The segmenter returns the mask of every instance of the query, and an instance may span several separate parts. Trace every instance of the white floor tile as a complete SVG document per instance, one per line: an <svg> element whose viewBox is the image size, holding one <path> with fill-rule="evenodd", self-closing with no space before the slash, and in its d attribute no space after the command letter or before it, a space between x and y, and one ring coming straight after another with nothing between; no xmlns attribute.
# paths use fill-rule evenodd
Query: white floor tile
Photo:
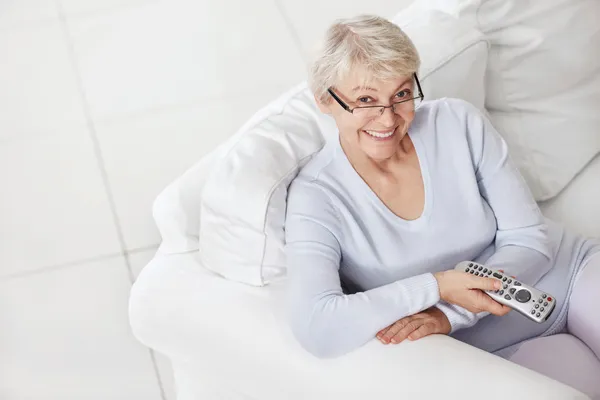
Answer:
<svg viewBox="0 0 600 400"><path fill-rule="evenodd" d="M211 150L235 132L250 116L276 97L283 91L272 87L264 87L262 91L255 94L250 98L233 98L229 101L217 100L190 107L168 110L158 113L147 113L140 117L124 119L97 125L97 133L111 188L114 195L117 213L124 236L127 249L134 249L159 244L160 238L152 216L152 205L156 197L163 189Z"/></svg>
<svg viewBox="0 0 600 400"><path fill-rule="evenodd" d="M278 0L297 35L301 43L304 54L308 56L313 49L316 43L321 40L326 31L329 27L336 19L352 17L361 14L373 14L388 18L392 17L415 0L399 0L395 1L383 0L358 1L336 0L307 0L303 1L291 0Z"/></svg>
<svg viewBox="0 0 600 400"><path fill-rule="evenodd" d="M62 130L65 125L84 124L85 120L83 110L67 48L65 35L58 22L47 22L31 27L0 31L0 53L2 57L0 64L0 131L0 142L32 135L45 135Z"/></svg>
<svg viewBox="0 0 600 400"><path fill-rule="evenodd" d="M128 322L128 300L130 285L127 271L122 257L56 269L49 271L0 281L0 324L2 331L0 338L0 368L2 375L0 382L0 393L3 399L70 400L138 400L160 400L160 391L148 349L138 343L131 333Z"/></svg>
<svg viewBox="0 0 600 400"><path fill-rule="evenodd" d="M149 3L158 0L57 0L60 5L65 16L68 18L75 16L89 15L98 13L113 12L129 7L133 7Z"/></svg>
<svg viewBox="0 0 600 400"><path fill-rule="evenodd" d="M22 24L58 18L58 11L54 0L5 0L0 2L0 30L9 27L21 26Z"/></svg>
<svg viewBox="0 0 600 400"><path fill-rule="evenodd" d="M0 143L0 185L2 191L0 205L0 277L42 267L62 264L104 255L120 253L120 247L108 201L96 162L91 141L85 127L67 129L50 137L32 137L12 142Z"/></svg>
<svg viewBox="0 0 600 400"><path fill-rule="evenodd" d="M149 109L153 110L165 106L188 104L199 100L216 101L234 96L249 102L266 86L292 86L305 77L305 66L284 22L272 0L246 0L204 1L186 0L164 1L152 3L97 17L70 19L68 24L73 40L86 94L95 120Z"/></svg>

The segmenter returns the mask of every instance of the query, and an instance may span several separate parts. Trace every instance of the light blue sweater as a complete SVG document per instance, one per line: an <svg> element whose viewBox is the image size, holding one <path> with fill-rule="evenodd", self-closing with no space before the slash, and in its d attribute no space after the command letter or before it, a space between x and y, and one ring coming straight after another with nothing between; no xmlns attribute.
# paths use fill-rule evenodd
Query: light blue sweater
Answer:
<svg viewBox="0 0 600 400"><path fill-rule="evenodd" d="M408 131L419 158L425 189L425 204L422 216L410 221L398 217L385 206L351 166L337 139L331 141L303 168L289 189L285 231L288 272L287 307L292 332L303 347L318 357L335 357L356 349L372 339L378 331L398 320L436 305L448 316L453 332L473 325L488 313L475 314L440 300L438 284L432 273L453 268L460 261L473 260L501 269L529 284L535 284L551 267L552 251L548 241L547 226L525 182L508 156L506 143L474 105L455 99L443 99L422 103Z"/></svg>

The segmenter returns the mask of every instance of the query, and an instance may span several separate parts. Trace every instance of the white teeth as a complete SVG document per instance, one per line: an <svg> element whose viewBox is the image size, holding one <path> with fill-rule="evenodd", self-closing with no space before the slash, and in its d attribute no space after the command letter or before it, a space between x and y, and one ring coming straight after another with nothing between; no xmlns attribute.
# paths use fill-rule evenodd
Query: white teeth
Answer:
<svg viewBox="0 0 600 400"><path fill-rule="evenodd" d="M386 138L392 136L394 132L394 130L386 133L382 133L373 131L364 131L371 135L378 138Z"/></svg>

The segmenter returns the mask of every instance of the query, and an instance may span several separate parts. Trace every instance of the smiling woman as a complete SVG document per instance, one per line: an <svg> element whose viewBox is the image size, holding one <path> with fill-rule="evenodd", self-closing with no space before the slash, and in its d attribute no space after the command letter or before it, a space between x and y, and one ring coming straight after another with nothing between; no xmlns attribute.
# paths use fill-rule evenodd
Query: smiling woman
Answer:
<svg viewBox="0 0 600 400"><path fill-rule="evenodd" d="M322 111L334 116L339 127L342 144L345 148L359 147L374 160L386 160L395 152L399 143L405 135L414 116L414 110L423 97L416 75L420 64L418 53L409 37L397 26L382 18L374 16L367 16L354 19L345 24L335 24L330 29L322 49L312 64L309 84Z"/></svg>
<svg viewBox="0 0 600 400"><path fill-rule="evenodd" d="M527 186L508 155L507 145L484 115L474 106L459 99L424 100L417 72L420 64L418 53L408 36L396 25L380 17L366 15L336 22L329 30L313 62L309 82L319 109L334 118L339 133L302 169L289 188L285 226L289 321L296 338L307 350L320 357L335 357L355 349L377 336L384 343L396 343L433 334L449 334L488 351L496 351L530 338L558 331L566 325L564 314L572 287L568 285L594 253L600 252L600 244L564 233L560 226L545 221ZM461 261L475 261L502 270L529 285L541 284L546 292L551 292L564 307L542 324L527 324L481 291L495 289L493 280L453 270Z"/></svg>

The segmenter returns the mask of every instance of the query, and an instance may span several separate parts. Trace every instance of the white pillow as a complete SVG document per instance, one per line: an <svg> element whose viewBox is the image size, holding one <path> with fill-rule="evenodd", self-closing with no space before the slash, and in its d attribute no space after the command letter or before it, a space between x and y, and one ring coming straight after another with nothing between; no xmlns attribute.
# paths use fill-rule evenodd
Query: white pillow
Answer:
<svg viewBox="0 0 600 400"><path fill-rule="evenodd" d="M491 45L487 74L486 103L492 121L507 141L513 158L517 163L538 201L554 198L600 150L600 0L429 0L429 6L452 12L464 21L478 20L478 27L485 34Z"/></svg>
<svg viewBox="0 0 600 400"><path fill-rule="evenodd" d="M230 147L227 154L215 163L205 185L201 201L199 239L200 259L205 267L227 278L253 285L261 286L285 275L284 230L287 188L300 169L324 144L323 134L327 138L337 138L337 129L333 119L319 111L312 95L306 84L302 84L279 98L256 116L226 144ZM449 15L436 11L429 12L418 7L410 7L392 20L399 22L418 48L422 59L421 79L425 98L460 97L482 108L484 96L483 88L488 46L480 32Z"/></svg>

